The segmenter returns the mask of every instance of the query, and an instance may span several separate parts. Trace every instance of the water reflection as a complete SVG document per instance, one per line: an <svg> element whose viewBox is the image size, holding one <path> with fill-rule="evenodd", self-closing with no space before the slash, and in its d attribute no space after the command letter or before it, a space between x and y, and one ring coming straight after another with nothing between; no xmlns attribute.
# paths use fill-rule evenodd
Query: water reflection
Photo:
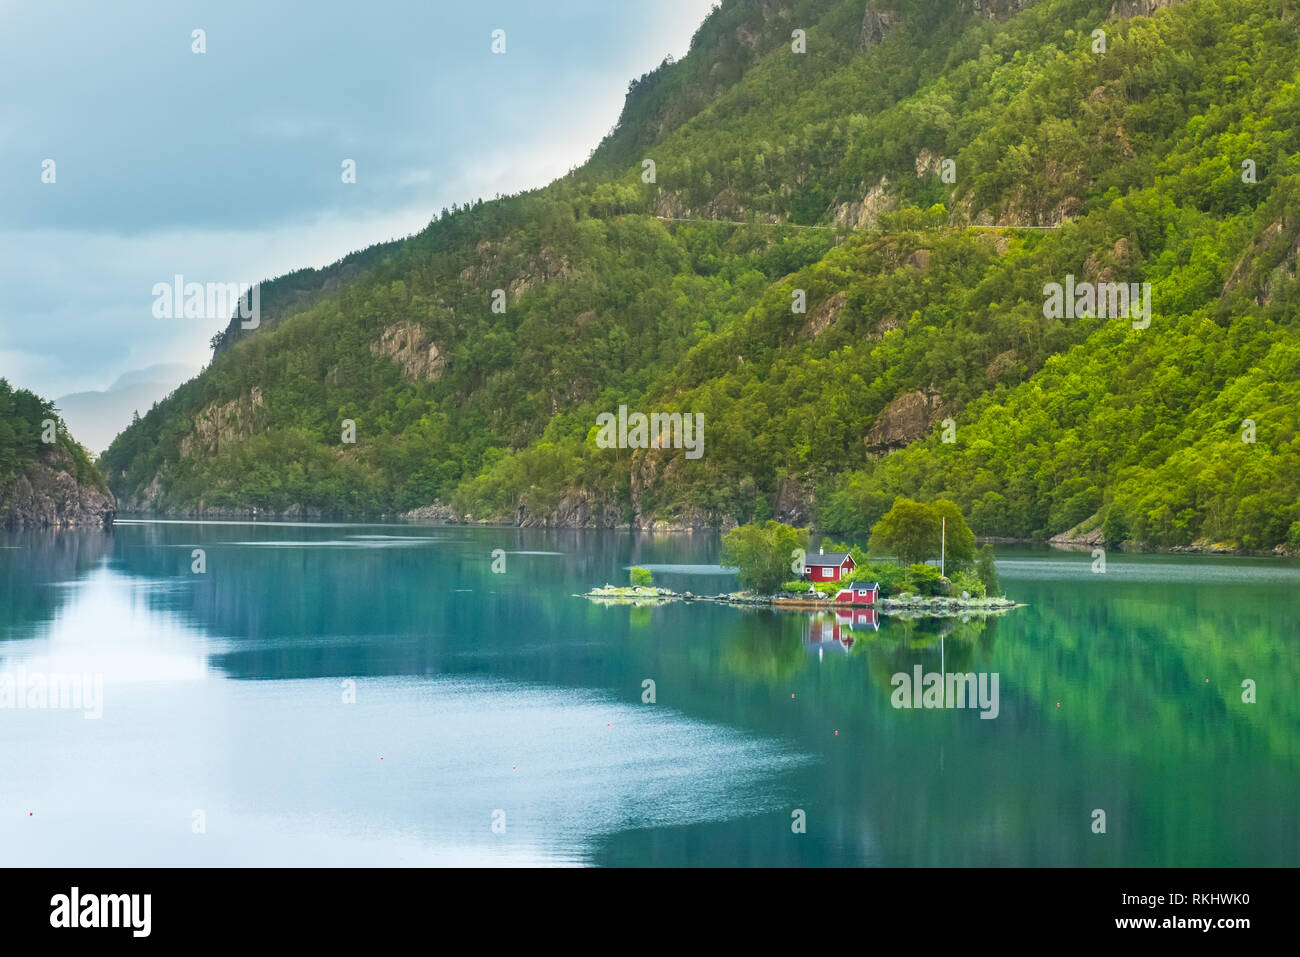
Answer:
<svg viewBox="0 0 1300 957"><path fill-rule="evenodd" d="M653 708L629 702L573 673L565 687L523 676L530 651L546 644L507 627L525 607L535 623L537 603L524 586L485 578L475 550L432 552L395 567L361 549L316 549L338 537L272 548L201 528L141 527L111 535L9 536L0 581L25 600L3 606L0 671L95 673L104 678L104 708L96 721L56 710L0 710L0 806L32 812L0 815L0 862L39 865L424 864L492 865L588 863L598 838L611 833L703 824L777 811L785 805L789 775L811 760L789 744L743 729L691 717L667 701ZM488 616L481 601L450 586L465 582L503 602ZM447 541L427 535L378 552L441 548ZM194 547L207 550L207 573L189 571ZM579 604L559 591L542 602L551 610ZM571 633L566 646L579 655L592 646ZM501 675L475 674L493 661L506 663ZM504 832L491 829L496 811L503 812ZM553 560L566 554L538 548L538 557Z"/></svg>
<svg viewBox="0 0 1300 957"><path fill-rule="evenodd" d="M998 566L1008 593L1028 605L1002 617L907 620L843 610L814 614L702 604L637 608L596 606L573 595L643 565L668 587L707 595L731 589L713 537L300 523L124 525L111 533L0 534L0 670L23 662L66 672L92 666L107 675L103 720L56 712L0 711L0 807L0 859L42 863L617 863L1173 865L1293 864L1300 844L1297 734L1300 730L1300 652L1294 618L1300 563L1109 555L1107 575L1089 574L1087 557L1009 550ZM969 711L894 708L890 677L915 670L1000 674L1001 707L995 721ZM1088 828L1091 808L1105 807L1111 831L1100 841ZM211 824L203 840L189 831L193 809L204 808ZM790 833L791 809L808 812L808 834ZM507 811L507 834L491 833L491 811ZM191 574L193 549L206 551L206 574ZM342 682L355 681L357 704L342 704ZM506 552L505 573L492 572L494 549ZM1259 688L1253 704L1242 700L1243 679Z"/></svg>

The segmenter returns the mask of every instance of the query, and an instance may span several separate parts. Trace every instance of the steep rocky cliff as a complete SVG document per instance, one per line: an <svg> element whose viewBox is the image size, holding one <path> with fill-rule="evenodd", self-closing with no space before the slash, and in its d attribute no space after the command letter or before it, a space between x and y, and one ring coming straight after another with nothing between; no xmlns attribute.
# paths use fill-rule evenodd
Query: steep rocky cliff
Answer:
<svg viewBox="0 0 1300 957"><path fill-rule="evenodd" d="M76 462L66 450L57 448L46 456L30 465L27 471L0 487L0 527L106 527L112 524L116 506L113 496L101 482L76 479Z"/></svg>

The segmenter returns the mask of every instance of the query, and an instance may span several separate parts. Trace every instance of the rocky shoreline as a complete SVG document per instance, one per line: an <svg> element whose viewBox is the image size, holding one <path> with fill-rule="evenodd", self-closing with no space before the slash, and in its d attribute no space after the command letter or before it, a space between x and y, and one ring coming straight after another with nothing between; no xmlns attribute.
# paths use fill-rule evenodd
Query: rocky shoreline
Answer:
<svg viewBox="0 0 1300 957"><path fill-rule="evenodd" d="M696 595L690 592L679 593L654 586L618 586L604 585L577 596L599 604L615 604L640 606L665 604L673 602L704 602L734 605L767 607L784 610L817 612L868 606L852 606L835 602L828 598L812 598L808 596L765 596L746 591L711 595ZM936 618L999 614L1024 605L1003 597L981 598L937 596L931 597L903 594L896 597L879 599L873 606L880 615L892 615L904 618Z"/></svg>
<svg viewBox="0 0 1300 957"><path fill-rule="evenodd" d="M1269 557L1300 557L1300 551L1281 543L1270 549L1247 549L1231 543L1200 539L1186 545L1166 546L1153 546L1136 540L1127 540L1106 544L1099 528L1084 534L1061 533L1048 539L1046 544L1054 548L1071 551L1090 551L1097 548L1109 548L1132 553L1169 554L1188 554Z"/></svg>
<svg viewBox="0 0 1300 957"><path fill-rule="evenodd" d="M659 533L723 533L737 524L733 518L716 525L697 516L690 521L647 520L643 522L595 521L592 514L540 517L521 512L514 521L475 518L471 515L457 515L452 506L436 503L398 513L334 514L317 508L294 505L279 511L267 511L249 507L143 509L129 506L116 509L123 517L156 515L202 519L223 519L396 521L464 526L590 530L628 530ZM1187 545L1159 547L1131 540L1106 545L1098 528L1082 534L1072 530L1044 539L991 536L977 536L977 543L1044 545L1067 551L1088 551L1102 546L1128 552L1286 557L1300 557L1300 551L1281 543L1272 549L1253 550L1226 543L1198 540Z"/></svg>
<svg viewBox="0 0 1300 957"><path fill-rule="evenodd" d="M107 528L112 525L116 511L116 503L111 493L93 484L79 483L68 470L72 463L67 454L59 454L31 466L26 473L18 476L9 487L0 490L0 528Z"/></svg>

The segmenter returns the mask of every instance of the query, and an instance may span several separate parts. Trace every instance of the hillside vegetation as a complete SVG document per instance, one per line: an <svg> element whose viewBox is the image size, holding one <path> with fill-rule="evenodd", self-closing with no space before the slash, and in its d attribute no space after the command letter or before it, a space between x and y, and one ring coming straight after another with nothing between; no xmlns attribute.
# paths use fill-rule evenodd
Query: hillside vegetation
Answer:
<svg viewBox="0 0 1300 957"><path fill-rule="evenodd" d="M418 235L264 285L262 326L220 334L212 364L120 436L101 461L128 507L373 514L442 503L477 519L581 525L729 524L774 518L862 536L899 496L957 501L980 536L1047 536L1073 529L1165 546L1208 538L1249 548L1300 547L1300 337L1297 332L1300 231L1300 15L1287 0L970 0L947 5L908 0L734 0L714 9L684 57L632 82L620 122L582 168L535 192L445 211ZM596 415L618 409L704 413L704 455L691 460L679 448L608 449L595 442ZM1045 284L1080 282L1150 283L1151 319L1045 317ZM804 30L806 53L792 51L793 30Z"/></svg>
<svg viewBox="0 0 1300 957"><path fill-rule="evenodd" d="M14 389L6 379L0 377L0 528L15 526L43 526L110 525L115 507L105 482L86 450L69 435L52 402L24 389Z"/></svg>

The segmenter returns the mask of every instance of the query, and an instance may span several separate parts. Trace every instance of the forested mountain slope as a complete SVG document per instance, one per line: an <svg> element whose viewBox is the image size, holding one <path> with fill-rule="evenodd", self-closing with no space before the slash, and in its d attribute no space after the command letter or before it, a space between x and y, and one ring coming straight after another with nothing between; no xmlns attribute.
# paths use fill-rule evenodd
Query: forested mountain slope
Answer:
<svg viewBox="0 0 1300 957"><path fill-rule="evenodd" d="M0 527L103 526L111 524L116 506L103 478L85 450L68 433L52 403L23 388L15 390L7 380L0 377Z"/></svg>
<svg viewBox="0 0 1300 957"><path fill-rule="evenodd" d="M1300 15L1288 0L978 0L941 5L910 0L733 0L705 20L687 56L633 82L620 122L582 168L536 192L447 211L418 236L365 251L337 266L264 284L274 317L255 331L224 335L211 365L122 435L101 461L130 507L377 513L450 502L458 515L534 524L725 524L773 515L860 535L898 494L956 498L980 535L1048 536L1081 525L1108 539L1176 545L1207 537L1255 549L1300 542L1300 348L1296 262L1300 244ZM703 455L679 449L610 449L597 444L597 416L619 408L704 414ZM1071 317L1045 307L1045 286L1078 283L1149 284L1150 317Z"/></svg>

